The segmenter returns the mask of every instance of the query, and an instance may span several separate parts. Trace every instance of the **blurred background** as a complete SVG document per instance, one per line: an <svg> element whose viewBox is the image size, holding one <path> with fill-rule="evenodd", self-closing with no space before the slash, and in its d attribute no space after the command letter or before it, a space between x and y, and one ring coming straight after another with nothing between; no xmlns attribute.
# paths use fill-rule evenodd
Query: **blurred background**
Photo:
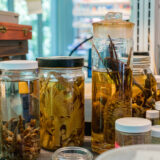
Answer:
<svg viewBox="0 0 160 160"><path fill-rule="evenodd" d="M105 14L110 11L122 12L125 20L129 20L131 13L131 4L130 0L42 0L42 14L28 14L27 4L27 0L0 0L0 11L11 11L15 12L19 14L19 24L32 25L33 29L32 34L33 38L29 42L29 52L27 55L27 59L35 59L36 57L49 56L56 56L69 55L70 51L78 44L84 40L92 35L92 23L103 19ZM88 60L88 51L91 47L90 43L86 43L79 48L74 55L83 56Z"/></svg>

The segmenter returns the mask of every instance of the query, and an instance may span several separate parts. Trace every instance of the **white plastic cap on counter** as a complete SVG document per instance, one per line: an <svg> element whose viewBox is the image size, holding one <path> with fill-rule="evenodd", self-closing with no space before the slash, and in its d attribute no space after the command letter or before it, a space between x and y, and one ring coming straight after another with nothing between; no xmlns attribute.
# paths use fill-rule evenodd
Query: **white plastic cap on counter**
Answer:
<svg viewBox="0 0 160 160"><path fill-rule="evenodd" d="M154 75L155 79L156 79L157 83L160 83L160 75Z"/></svg>
<svg viewBox="0 0 160 160"><path fill-rule="evenodd" d="M159 111L160 111L160 101L157 101L155 104L155 109Z"/></svg>
<svg viewBox="0 0 160 160"><path fill-rule="evenodd" d="M4 61L0 62L0 69L3 70L22 70L37 69L38 67L38 62L36 61L22 60L12 60L10 61Z"/></svg>
<svg viewBox="0 0 160 160"><path fill-rule="evenodd" d="M146 118L152 118L150 119L159 118L159 111L155 110L147 110L146 113Z"/></svg>
<svg viewBox="0 0 160 160"><path fill-rule="evenodd" d="M156 125L151 127L153 128L152 129L151 136L154 137L160 138L160 125Z"/></svg>
<svg viewBox="0 0 160 160"><path fill-rule="evenodd" d="M123 132L130 133L138 133L147 132L151 130L151 121L143 118L129 117L125 117L127 118L123 118L116 120L115 125L116 130Z"/></svg>

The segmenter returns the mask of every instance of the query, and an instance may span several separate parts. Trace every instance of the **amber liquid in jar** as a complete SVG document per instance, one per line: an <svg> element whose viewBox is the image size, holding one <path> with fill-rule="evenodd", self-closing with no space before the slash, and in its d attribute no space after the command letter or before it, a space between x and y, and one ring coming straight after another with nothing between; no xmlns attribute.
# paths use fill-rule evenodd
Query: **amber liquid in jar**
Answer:
<svg viewBox="0 0 160 160"><path fill-rule="evenodd" d="M132 95L132 115L135 117L145 117L146 111L146 110L150 109L154 109L155 107L156 92L156 88L157 84L155 79L152 74L148 74L144 75L134 75L133 77L136 83L137 84L133 84Z"/></svg>
<svg viewBox="0 0 160 160"><path fill-rule="evenodd" d="M41 127L40 131L41 135L41 145L44 149L51 150L55 150L61 147L70 146L79 146L83 145L84 131L84 78L80 76L68 79L63 77L62 75L55 72L50 72L47 77L40 77L40 101ZM56 80L52 80L54 76Z"/></svg>
<svg viewBox="0 0 160 160"><path fill-rule="evenodd" d="M131 97L132 77L132 71L129 69L121 75L119 81L124 80L125 83L123 83L117 88L115 82L116 84L118 80L116 77L121 74L118 73L120 72L109 72L109 74L105 71L101 71L95 70L93 71L92 80L92 149L94 152L101 153L109 149L114 148L115 140L115 122L118 118L127 117L131 117L131 100L130 95Z"/></svg>

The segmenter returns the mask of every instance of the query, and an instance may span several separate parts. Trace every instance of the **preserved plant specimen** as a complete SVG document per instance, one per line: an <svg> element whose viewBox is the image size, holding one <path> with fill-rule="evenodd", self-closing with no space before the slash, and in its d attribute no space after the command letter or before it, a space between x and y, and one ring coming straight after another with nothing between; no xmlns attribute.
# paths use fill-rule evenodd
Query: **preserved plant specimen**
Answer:
<svg viewBox="0 0 160 160"><path fill-rule="evenodd" d="M106 151L108 149L114 148L115 138L115 120L122 117L131 117L131 100L132 78L132 71L130 67L130 63L132 50L131 48L128 58L128 62L126 64L122 61L119 60L116 51L116 47L112 41L111 37L108 35L110 42L109 47L109 51L110 57L105 57L103 60L100 54L93 43L93 47L96 51L100 60L103 64L105 68L98 70L93 70L92 83L92 139L92 150L99 153Z"/></svg>
<svg viewBox="0 0 160 160"><path fill-rule="evenodd" d="M156 90L157 84L155 79L152 73L148 73L146 69L144 72L144 74L136 75L134 75L133 87L132 102L132 112L134 117L144 117L145 119L146 110L150 109L154 109L155 108Z"/></svg>
<svg viewBox="0 0 160 160"><path fill-rule="evenodd" d="M84 132L84 78L80 76L76 76L73 78L64 78L63 73L51 71L49 72L47 77L40 77L40 112L41 116L40 121L41 127L40 131L41 137L41 146L46 149L51 150L55 150L58 148L66 146L80 146L83 144Z"/></svg>
<svg viewBox="0 0 160 160"><path fill-rule="evenodd" d="M11 61L4 61L0 62L0 68L2 72L0 79L0 113L1 111L0 118L0 159L11 160L35 160L38 158L40 151L40 127L39 123L40 119L39 100L39 83L37 71L38 65L37 61L16 60Z"/></svg>
<svg viewBox="0 0 160 160"><path fill-rule="evenodd" d="M24 121L22 117L23 116L19 116L19 119L13 118L2 126L2 145L3 157L4 157L8 160L36 160L40 151L40 133L39 128L36 127L36 123L37 123L36 119L32 119L29 123L24 125Z"/></svg>

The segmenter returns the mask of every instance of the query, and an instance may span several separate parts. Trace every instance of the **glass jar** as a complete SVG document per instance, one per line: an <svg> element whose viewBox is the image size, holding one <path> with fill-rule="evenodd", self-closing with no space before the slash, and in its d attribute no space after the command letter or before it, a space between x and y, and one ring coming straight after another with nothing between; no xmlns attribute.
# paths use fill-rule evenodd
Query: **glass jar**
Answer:
<svg viewBox="0 0 160 160"><path fill-rule="evenodd" d="M137 117L144 117L145 119L146 111L150 109L155 109L155 104L156 94L157 84L154 76L151 71L150 66L150 57L148 52L136 52L134 53L133 64L133 81L132 100L132 116Z"/></svg>
<svg viewBox="0 0 160 160"><path fill-rule="evenodd" d="M52 157L52 160L93 160L93 156L87 149L79 147L63 147L65 148L61 148L56 151L55 152Z"/></svg>
<svg viewBox="0 0 160 160"><path fill-rule="evenodd" d="M155 78L157 83L157 88L156 101L160 101L160 75L154 75Z"/></svg>
<svg viewBox="0 0 160 160"><path fill-rule="evenodd" d="M115 120L124 117L128 117L132 115L131 107L131 103L132 77L132 42L133 28L134 24L122 20L122 13L117 13L111 12L106 15L106 20L99 22L93 24L93 40L92 49L93 53L92 82L92 149L94 152L101 153L109 149L114 148L115 134Z"/></svg>
<svg viewBox="0 0 160 160"><path fill-rule="evenodd" d="M151 121L146 119L133 117L130 118L126 117L128 118L123 118L116 120L115 129L116 127L116 133L115 146L116 148L128 145L141 144L149 144L151 141Z"/></svg>
<svg viewBox="0 0 160 160"><path fill-rule="evenodd" d="M158 125L159 123L159 111L155 110L147 110L146 113L146 118L150 120L152 123L152 125Z"/></svg>
<svg viewBox="0 0 160 160"><path fill-rule="evenodd" d="M1 157L8 160L34 160L38 157L40 150L40 140L39 119L40 115L39 108L39 84L38 75L37 68L38 70L38 65L36 61L15 60L13 61L8 61L0 62L0 70L2 71L0 79L1 105L1 116L0 118L2 122L0 126L1 133L0 142L0 148L2 149L2 153Z"/></svg>
<svg viewBox="0 0 160 160"><path fill-rule="evenodd" d="M44 149L51 150L55 150L61 147L70 146L79 146L83 145L84 133L84 76L82 68L84 62L83 58L69 57L53 57L49 58L37 58L40 70L39 74L40 80L40 109L41 119L40 117L41 127L40 131L41 137L41 145Z"/></svg>
<svg viewBox="0 0 160 160"><path fill-rule="evenodd" d="M153 126L152 127L151 136L152 140L152 144L160 144L160 125L155 125Z"/></svg>

